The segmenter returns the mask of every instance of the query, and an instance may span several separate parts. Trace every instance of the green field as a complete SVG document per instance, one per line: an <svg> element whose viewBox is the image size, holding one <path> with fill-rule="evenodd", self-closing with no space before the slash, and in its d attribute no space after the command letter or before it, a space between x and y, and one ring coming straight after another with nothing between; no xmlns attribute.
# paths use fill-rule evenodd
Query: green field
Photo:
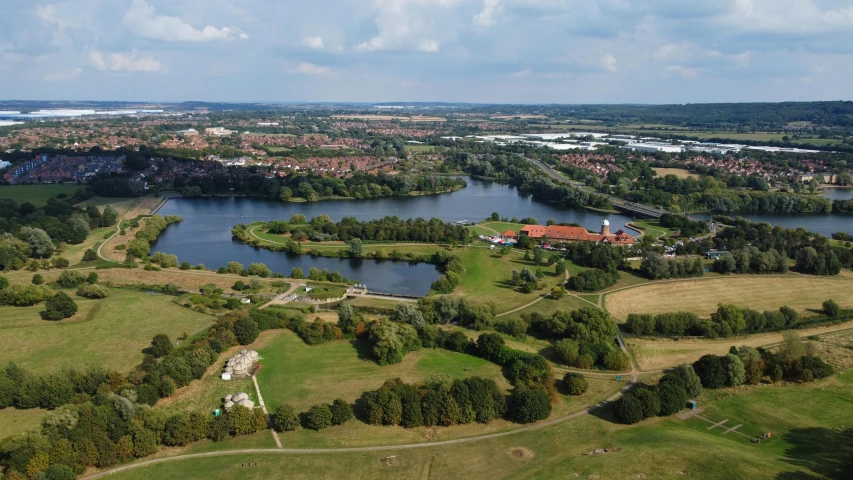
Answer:
<svg viewBox="0 0 853 480"><path fill-rule="evenodd" d="M84 189L86 187L74 184L49 185L26 185L0 186L0 198L7 198L15 200L19 204L27 202L39 207L46 205L48 199L56 196L60 194L73 195L78 189Z"/></svg>
<svg viewBox="0 0 853 480"><path fill-rule="evenodd" d="M37 372L53 372L68 366L81 368L90 363L97 363L124 373L143 359L142 349L149 345L152 337L159 333L167 333L173 340L185 332L192 333L212 323L214 318L172 304L172 297L149 295L142 292L114 289L105 300L89 300L73 296L79 307L78 313L72 318L57 322L41 320L39 313L45 306L23 307L0 306L0 365L12 360L27 369Z"/></svg>
<svg viewBox="0 0 853 480"><path fill-rule="evenodd" d="M431 145L407 145L404 147L406 151L420 153L431 153L435 151L435 146Z"/></svg>
<svg viewBox="0 0 853 480"><path fill-rule="evenodd" d="M336 398L342 398L353 403L364 391L378 389L386 379L399 377L410 382L429 380L434 375L447 375L453 378L476 376L494 378L505 387L509 386L500 371L500 367L480 358L439 349L425 349L408 354L402 363L388 366L378 366L371 357L367 344L342 340L309 347L291 331L278 331L269 343L258 350L263 359L261 363L263 368L257 377L269 409L288 402L303 411L314 404L322 402L329 403Z"/></svg>
<svg viewBox="0 0 853 480"><path fill-rule="evenodd" d="M0 409L0 441L8 437L24 432L34 430L38 430L47 411L40 409L35 409L19 410L11 407L9 408Z"/></svg>
<svg viewBox="0 0 853 480"><path fill-rule="evenodd" d="M733 433L723 435L720 428L709 430L711 424L697 418L681 420L676 417L650 419L633 426L616 425L605 419L610 415L606 410L543 429L466 443L430 446L426 448L320 454L251 453L182 460L118 473L110 477L125 480L156 478L161 480L182 479L229 479L238 476L245 479L290 478L462 478L541 479L564 478L632 479L641 478L724 480L733 479L833 479L850 478L851 468L850 434L849 425L853 424L853 401L850 394L853 376L848 374L815 384L804 385L743 388L730 396L729 391L700 398L704 417L717 422L726 419L731 426L742 424L743 433L772 432L773 438L760 444L750 443L749 439ZM597 448L619 449L609 454L584 455ZM380 460L395 455L393 464L388 465ZM240 462L258 462L250 468L241 467ZM848 428L844 434L839 428Z"/></svg>

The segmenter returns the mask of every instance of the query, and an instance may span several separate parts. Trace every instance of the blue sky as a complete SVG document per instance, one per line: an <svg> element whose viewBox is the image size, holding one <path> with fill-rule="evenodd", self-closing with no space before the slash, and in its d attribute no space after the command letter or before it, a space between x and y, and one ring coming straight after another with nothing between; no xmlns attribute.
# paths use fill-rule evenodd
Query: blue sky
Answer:
<svg viewBox="0 0 853 480"><path fill-rule="evenodd" d="M6 99L146 100L155 101L456 101L502 103L661 103L851 99L853 71L853 0L234 0L5 0L0 18L0 97Z"/></svg>

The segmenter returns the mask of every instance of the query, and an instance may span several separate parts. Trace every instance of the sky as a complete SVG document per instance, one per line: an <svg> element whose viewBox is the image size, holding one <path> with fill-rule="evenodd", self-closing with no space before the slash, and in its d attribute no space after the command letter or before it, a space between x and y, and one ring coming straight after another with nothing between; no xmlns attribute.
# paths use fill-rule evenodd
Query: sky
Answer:
<svg viewBox="0 0 853 480"><path fill-rule="evenodd" d="M831 100L850 100L853 89L853 0L228 0L4 0L0 24L0 99L267 102L341 102L428 101L494 103L675 103Z"/></svg>

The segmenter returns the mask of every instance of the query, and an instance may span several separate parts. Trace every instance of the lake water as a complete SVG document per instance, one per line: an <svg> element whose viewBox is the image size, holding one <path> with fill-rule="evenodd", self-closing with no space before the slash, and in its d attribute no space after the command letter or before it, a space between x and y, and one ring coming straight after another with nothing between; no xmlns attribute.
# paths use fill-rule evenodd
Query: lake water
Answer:
<svg viewBox="0 0 853 480"><path fill-rule="evenodd" d="M325 213L335 221L348 216L363 220L392 216L403 218L440 218L446 221L480 221L497 211L501 216L521 218L531 216L543 224L548 220L580 224L591 231L598 231L604 219L610 220L612 232L623 228L632 217L620 214L602 214L579 209L562 209L533 200L531 196L522 196L513 187L503 184L468 179L468 187L452 193L413 197L392 197L355 201L327 201L308 204L286 203L239 197L185 199L177 198L169 200L158 213L162 215L180 215L185 221L169 227L151 249L178 255L179 260L216 269L232 260L247 264L258 262L264 263L274 271L286 274L295 266L307 271L311 267L340 271L343 276L365 283L373 291L424 296L440 274L434 266L404 262L340 259L293 255L254 248L233 240L230 231L233 225L288 218L298 212L309 218ZM839 231L853 234L853 215L777 215L748 213L741 215L753 221L765 221L788 228L802 227L827 236ZM853 189L830 189L829 200L853 198ZM696 216L710 219L710 213Z"/></svg>
<svg viewBox="0 0 853 480"><path fill-rule="evenodd" d="M801 228L830 237L833 233L842 232L853 234L853 215L827 214L779 214L757 213L733 213L728 216L735 217L740 216L754 222L765 222L791 229ZM831 201L836 200L846 200L853 199L853 189L839 188L825 189L827 199ZM694 216L701 219L710 219L712 214L698 214Z"/></svg>
<svg viewBox="0 0 853 480"><path fill-rule="evenodd" d="M437 195L412 197L387 197L378 199L354 201L327 201L308 204L286 203L239 197L185 199L177 198L169 200L159 211L159 215L180 215L185 221L168 227L152 247L152 251L160 251L177 255L180 261L203 265L215 269L233 260L246 264L263 262L274 271L286 274L294 267L300 267L306 272L311 267L340 271L343 276L365 283L373 291L424 296L440 274L433 265L403 262L340 259L293 255L254 248L232 239L230 231L235 224L282 219L287 220L293 214L300 213L309 218L325 213L335 221L348 216L366 220L388 216L397 216L401 218L440 218L446 221L480 221L494 212L507 217L533 217L543 224L550 218L558 222L579 223L591 231L599 231L604 218L610 220L612 232L622 228L632 217L618 214L601 214L578 209L560 209L534 200L529 196L521 196L512 186L469 179L467 187L455 192Z"/></svg>

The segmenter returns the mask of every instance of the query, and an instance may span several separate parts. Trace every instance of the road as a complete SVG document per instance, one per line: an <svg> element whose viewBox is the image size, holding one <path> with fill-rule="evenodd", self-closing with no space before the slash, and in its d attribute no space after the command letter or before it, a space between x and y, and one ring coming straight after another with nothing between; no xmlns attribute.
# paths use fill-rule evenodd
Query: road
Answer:
<svg viewBox="0 0 853 480"><path fill-rule="evenodd" d="M659 218L667 211L639 203L627 201L611 195L598 192L594 192L598 195L609 199L616 208L646 217ZM579 189L584 189L585 185L579 182L569 179L562 175L551 167L535 159L526 157L522 157L537 167L547 175L557 181L568 184Z"/></svg>

